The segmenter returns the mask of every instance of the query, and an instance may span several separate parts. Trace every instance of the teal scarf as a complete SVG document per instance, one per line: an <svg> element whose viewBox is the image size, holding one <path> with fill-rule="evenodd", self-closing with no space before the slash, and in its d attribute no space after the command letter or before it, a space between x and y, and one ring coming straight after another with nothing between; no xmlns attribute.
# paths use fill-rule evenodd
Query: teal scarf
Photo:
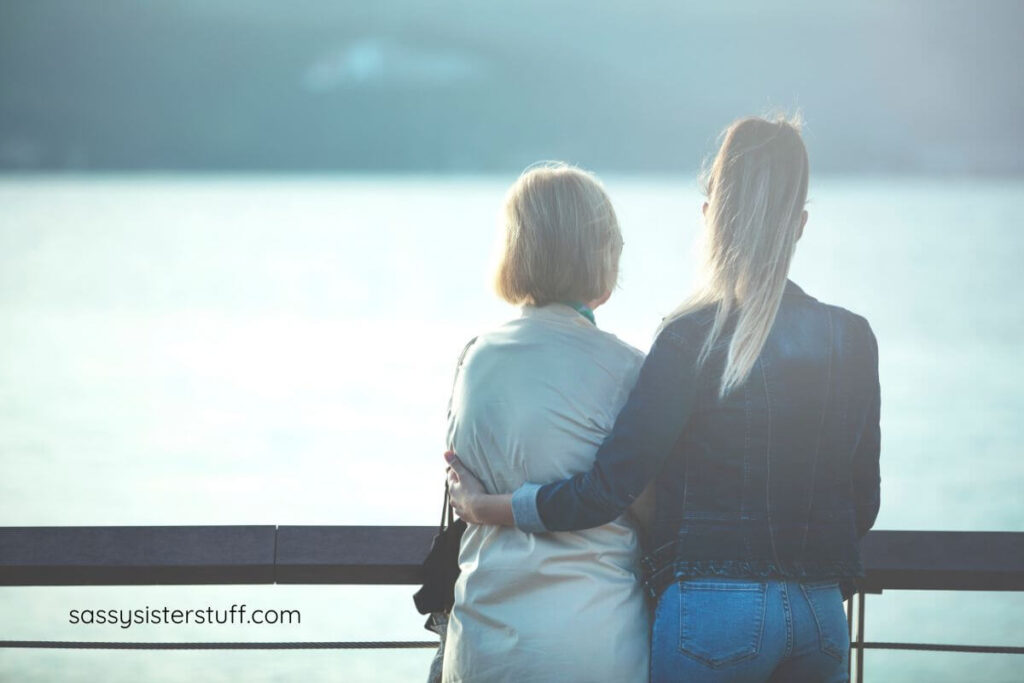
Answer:
<svg viewBox="0 0 1024 683"><path fill-rule="evenodd" d="M576 310L579 314L587 319L596 326L595 316L592 309L580 302L570 301L560 302L569 306Z"/></svg>

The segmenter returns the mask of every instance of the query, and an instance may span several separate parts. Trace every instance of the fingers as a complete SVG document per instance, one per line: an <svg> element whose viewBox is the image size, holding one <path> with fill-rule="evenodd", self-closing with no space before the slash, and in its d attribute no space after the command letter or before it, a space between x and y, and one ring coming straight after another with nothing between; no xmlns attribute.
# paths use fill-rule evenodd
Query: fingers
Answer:
<svg viewBox="0 0 1024 683"><path fill-rule="evenodd" d="M452 469L461 474L466 471L464 466L459 459L454 451L449 450L444 453L444 457L450 469Z"/></svg>
<svg viewBox="0 0 1024 683"><path fill-rule="evenodd" d="M449 465L446 468L446 474L449 485L450 486L456 485L459 481L459 472L449 464L453 461L451 460L457 460L454 450L449 450L444 453L444 458Z"/></svg>
<svg viewBox="0 0 1024 683"><path fill-rule="evenodd" d="M449 466L456 475L456 480L460 480L462 476L471 475L471 474L465 467L457 457L453 457L449 462Z"/></svg>

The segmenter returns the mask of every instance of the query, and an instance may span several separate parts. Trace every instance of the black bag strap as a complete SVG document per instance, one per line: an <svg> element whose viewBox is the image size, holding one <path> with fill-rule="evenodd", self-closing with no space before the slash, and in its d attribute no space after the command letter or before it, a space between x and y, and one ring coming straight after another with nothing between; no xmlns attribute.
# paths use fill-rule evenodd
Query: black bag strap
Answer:
<svg viewBox="0 0 1024 683"><path fill-rule="evenodd" d="M457 361L455 373L453 377L452 390L448 405L448 417L450 418L451 414L452 400L454 397L454 390L457 385L460 370L467 354L470 349L479 337L473 337L464 347L460 353Z"/></svg>
<svg viewBox="0 0 1024 683"><path fill-rule="evenodd" d="M447 513L447 521L449 527L453 525L455 521L454 509L451 503L450 499L450 495L448 492L447 480L446 482L446 497L448 498Z"/></svg>
<svg viewBox="0 0 1024 683"><path fill-rule="evenodd" d="M446 529L446 519L447 521L447 526L451 526L455 522L454 510L450 504L450 496L447 477L446 475L445 486L444 500L439 531L442 532ZM448 409L448 415L451 416L451 405L455 387L457 383L459 372L466 356L469 350L473 345L477 341L478 337L473 337L464 347L459 356L457 361L455 374L453 380L452 393L449 400Z"/></svg>
<svg viewBox="0 0 1024 683"><path fill-rule="evenodd" d="M445 484L444 501L442 511L441 519L439 527L439 533L443 532L446 527L446 519L447 521L447 526L451 526L454 522L454 512L450 502L450 496L448 482L446 477Z"/></svg>

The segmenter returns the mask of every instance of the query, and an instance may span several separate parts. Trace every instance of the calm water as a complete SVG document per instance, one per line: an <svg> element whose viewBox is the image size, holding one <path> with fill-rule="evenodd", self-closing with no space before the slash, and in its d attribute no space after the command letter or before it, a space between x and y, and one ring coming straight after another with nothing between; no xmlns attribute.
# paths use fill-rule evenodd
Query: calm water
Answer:
<svg viewBox="0 0 1024 683"><path fill-rule="evenodd" d="M433 524L440 501L445 408L455 356L473 333L517 314L490 294L487 284L497 213L509 178L461 180L361 178L3 179L0 189L0 525L209 524ZM1024 252L1024 183L822 178L812 186L809 223L794 265L793 279L818 298L867 315L879 340L883 398L883 505L878 528L1024 531L1024 409L1020 265ZM272 640L425 639L409 597L413 588L259 587L0 588L0 639ZM0 680L406 681L422 679L431 652L138 653L0 650ZM607 179L626 239L621 288L598 314L598 324L641 348L692 281L700 197L689 179ZM897 593L868 597L869 639L1018 645L1024 624L1022 595ZM302 610L302 626L72 626L68 609L124 607L227 608L233 604ZM870 652L867 678L876 681L1020 680L1020 657Z"/></svg>

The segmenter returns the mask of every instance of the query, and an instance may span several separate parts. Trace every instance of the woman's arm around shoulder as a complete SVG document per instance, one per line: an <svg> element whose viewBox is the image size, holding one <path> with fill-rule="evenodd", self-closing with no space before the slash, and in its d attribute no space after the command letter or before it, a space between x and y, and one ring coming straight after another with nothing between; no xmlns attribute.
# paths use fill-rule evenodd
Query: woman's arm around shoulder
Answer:
<svg viewBox="0 0 1024 683"><path fill-rule="evenodd" d="M479 483L456 459L451 461L455 479L451 495L456 511L466 520L474 523L515 525L526 532L584 529L603 525L618 517L633 503L660 469L688 422L695 401L698 370L697 359L703 339L699 326L684 318L667 326L660 332L644 362L637 381L611 432L597 452L595 462L591 469L567 479L543 485L526 483L510 495L492 496L485 493Z"/></svg>

